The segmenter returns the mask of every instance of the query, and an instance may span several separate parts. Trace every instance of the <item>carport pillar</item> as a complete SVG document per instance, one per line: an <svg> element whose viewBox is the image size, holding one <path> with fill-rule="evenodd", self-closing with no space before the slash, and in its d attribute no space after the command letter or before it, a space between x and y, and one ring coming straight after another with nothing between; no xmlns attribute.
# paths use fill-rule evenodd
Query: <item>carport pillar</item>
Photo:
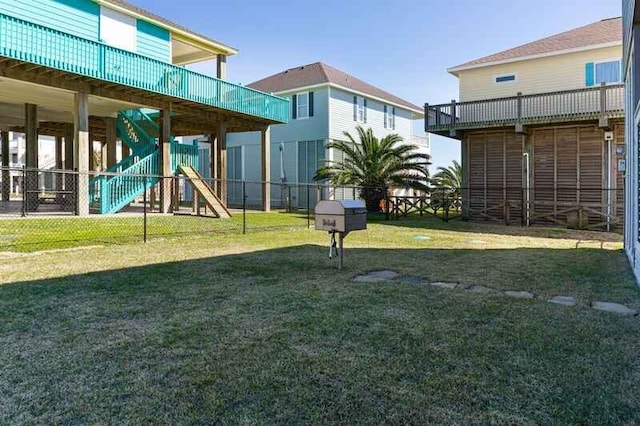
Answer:
<svg viewBox="0 0 640 426"><path fill-rule="evenodd" d="M217 72L217 78L220 79L225 80L227 76L227 70L226 55L224 55L218 54L216 58Z"/></svg>
<svg viewBox="0 0 640 426"><path fill-rule="evenodd" d="M162 110L160 142L161 166L161 173L163 177L160 182L160 209L161 213L169 213L171 209L172 193L172 181L173 171L171 167L171 124L170 109L167 108Z"/></svg>
<svg viewBox="0 0 640 426"><path fill-rule="evenodd" d="M37 109L37 105L31 104L25 104L25 111L26 167L28 169L24 195L26 198L26 211L32 211L38 208L38 204L38 151L38 132Z"/></svg>
<svg viewBox="0 0 640 426"><path fill-rule="evenodd" d="M227 171L227 160L226 131L226 123L221 121L218 125L215 140L215 146L216 150L215 159L216 171L215 176L218 180L217 188L216 192L219 198L226 204L226 193Z"/></svg>
<svg viewBox="0 0 640 426"><path fill-rule="evenodd" d="M9 168L10 160L9 137L9 133L5 131L0 132L1 142L1 148L2 168L3 166L2 175L2 201L9 201L10 197L11 185L11 180Z"/></svg>
<svg viewBox="0 0 640 426"><path fill-rule="evenodd" d="M121 141L121 146L120 144L121 154L121 160L129 156L130 154L130 150L126 144L122 139Z"/></svg>
<svg viewBox="0 0 640 426"><path fill-rule="evenodd" d="M74 169L73 152L74 154L74 125L70 123L66 123L64 127L64 169L69 171ZM70 191L75 193L74 187L75 175L71 174L64 174L64 190L68 192ZM66 206L71 207L70 202L68 202ZM65 197L71 198L68 193Z"/></svg>
<svg viewBox="0 0 640 426"><path fill-rule="evenodd" d="M270 168L270 128L268 127L261 131L261 169L262 191L262 207L264 211L271 211L271 194L270 175L271 177Z"/></svg>
<svg viewBox="0 0 640 426"><path fill-rule="evenodd" d="M116 119L111 117L106 117L102 119L104 120L106 127L106 167L108 168L114 166L117 162L117 148L116 144L117 140Z"/></svg>
<svg viewBox="0 0 640 426"><path fill-rule="evenodd" d="M74 166L78 172L77 181L76 214L80 216L89 216L89 154L92 150L90 148L88 107L88 96L86 92L77 92L75 96L74 121Z"/></svg>

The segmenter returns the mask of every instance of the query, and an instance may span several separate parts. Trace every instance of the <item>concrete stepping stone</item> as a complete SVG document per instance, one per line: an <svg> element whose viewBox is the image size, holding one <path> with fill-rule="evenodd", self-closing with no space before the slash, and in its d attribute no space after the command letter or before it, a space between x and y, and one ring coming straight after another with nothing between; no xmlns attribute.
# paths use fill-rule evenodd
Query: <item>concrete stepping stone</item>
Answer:
<svg viewBox="0 0 640 426"><path fill-rule="evenodd" d="M508 290L510 291L504 291L505 295L515 298L522 299L531 299L535 296L531 293L526 291L514 291Z"/></svg>
<svg viewBox="0 0 640 426"><path fill-rule="evenodd" d="M578 303L574 297L566 296L554 296L554 297L548 300L547 301L547 302L564 306L574 306Z"/></svg>
<svg viewBox="0 0 640 426"><path fill-rule="evenodd" d="M397 279L397 281L408 284L417 285L422 285L426 284L425 280L421 277L415 276L405 276Z"/></svg>
<svg viewBox="0 0 640 426"><path fill-rule="evenodd" d="M494 292L496 291L492 289L482 285L473 285L471 286L466 288L467 291L474 293L487 293Z"/></svg>
<svg viewBox="0 0 640 426"><path fill-rule="evenodd" d="M445 282L433 282L429 285L441 288L450 289L455 289L458 285L457 283Z"/></svg>
<svg viewBox="0 0 640 426"><path fill-rule="evenodd" d="M365 275L359 275L354 277L351 281L358 282L366 282L370 283L377 282L387 281L395 279L399 277L399 275L397 272L388 270L382 270L378 271L373 271Z"/></svg>
<svg viewBox="0 0 640 426"><path fill-rule="evenodd" d="M616 303L610 302L605 302L597 301L592 303L592 308L598 310L603 311L610 312L622 315L636 315L637 313L636 311L631 309L624 305Z"/></svg>

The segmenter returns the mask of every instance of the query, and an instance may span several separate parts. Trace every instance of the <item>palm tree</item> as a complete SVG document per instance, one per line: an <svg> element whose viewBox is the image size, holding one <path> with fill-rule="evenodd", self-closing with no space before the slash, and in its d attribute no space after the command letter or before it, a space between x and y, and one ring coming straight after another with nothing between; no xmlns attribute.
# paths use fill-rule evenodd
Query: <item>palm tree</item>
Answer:
<svg viewBox="0 0 640 426"><path fill-rule="evenodd" d="M431 207L436 211L440 209L447 210L453 206L455 207L459 201L461 195L462 181L462 167L458 161L453 160L452 165L448 167L438 167L438 171L431 180L433 187L431 199Z"/></svg>
<svg viewBox="0 0 640 426"><path fill-rule="evenodd" d="M446 168L442 167L438 167L438 171L433 177L432 181L435 187L440 188L454 189L458 189L462 187L462 168L459 162L453 159L452 165Z"/></svg>
<svg viewBox="0 0 640 426"><path fill-rule="evenodd" d="M418 146L410 144L402 144L403 138L397 134L390 134L379 140L373 133L371 127L367 130L357 125L358 143L351 134L345 130L344 134L348 141L332 141L327 144L327 148L339 151L343 154L343 159L338 161L328 161L315 172L314 180L321 180L328 179L331 184L338 185L352 185L361 186L360 195L365 201L368 211L379 211L381 202L385 197L391 187L403 187L423 190L427 188L428 176L429 155L417 152Z"/></svg>

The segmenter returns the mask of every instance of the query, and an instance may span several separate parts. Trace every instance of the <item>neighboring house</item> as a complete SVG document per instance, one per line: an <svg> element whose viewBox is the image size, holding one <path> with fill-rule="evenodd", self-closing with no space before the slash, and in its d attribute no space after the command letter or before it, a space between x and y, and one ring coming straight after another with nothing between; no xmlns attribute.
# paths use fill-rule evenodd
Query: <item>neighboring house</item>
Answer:
<svg viewBox="0 0 640 426"><path fill-rule="evenodd" d="M463 214L466 218L501 221L518 224L549 223L592 228L607 228L622 224L623 208L624 145L624 90L621 77L622 40L621 18L607 19L462 64L447 70L459 79L459 101L441 105L425 105L425 127L427 131L461 140L463 173Z"/></svg>
<svg viewBox="0 0 640 426"><path fill-rule="evenodd" d="M9 151L9 132L25 133L25 162L28 169L36 169L41 164L37 137L44 135L56 137L56 168L75 169L81 174L78 179L63 183L66 202L71 195L78 215L87 215L90 206L100 213L113 213L126 206L151 186L159 186L161 211L170 212L173 195L170 180L155 178L145 180L133 179L90 178L89 171L93 170L93 141L100 141L105 147L107 171L128 175L144 174L169 176L198 164L197 147L174 142L174 136L197 134L213 134L210 167L212 176L225 176L224 140L227 132L260 131L262 145L269 146L269 125L288 122L290 109L288 100L226 82L226 57L238 53L235 49L121 0L0 0L0 129L4 153ZM187 65L208 60L216 62L216 76L209 76L189 70ZM35 171L29 171L26 184L29 193L37 198ZM27 209L37 209L38 199L27 201ZM2 164L8 166L8 158Z"/></svg>
<svg viewBox="0 0 640 426"><path fill-rule="evenodd" d="M639 143L640 119L640 3L635 0L622 0L623 24L623 69L626 93L626 156L625 228L624 239L625 250L637 279L640 283L640 233L639 216L640 192L639 188L640 158Z"/></svg>
<svg viewBox="0 0 640 426"><path fill-rule="evenodd" d="M312 179L317 169L326 160L336 159L337 152L325 148L330 140L345 140L344 131L348 132L357 139L356 126L370 127L378 138L397 132L408 143L419 145L421 152L430 154L429 137L414 135L414 121L423 117L422 108L330 66L323 63L315 63L289 69L250 84L251 88L289 98L291 107L291 121L287 124L271 126L271 159L270 172L272 204L280 206L306 207L308 201L313 206L320 197L343 198L352 198L358 191L351 189L325 187ZM242 189L239 180L260 181L260 171L256 165L260 156L259 135L255 133L228 134L227 143L229 191L229 204L238 204L242 202ZM261 203L260 185L248 183L246 187L247 202L254 205ZM307 194L307 184L317 185Z"/></svg>

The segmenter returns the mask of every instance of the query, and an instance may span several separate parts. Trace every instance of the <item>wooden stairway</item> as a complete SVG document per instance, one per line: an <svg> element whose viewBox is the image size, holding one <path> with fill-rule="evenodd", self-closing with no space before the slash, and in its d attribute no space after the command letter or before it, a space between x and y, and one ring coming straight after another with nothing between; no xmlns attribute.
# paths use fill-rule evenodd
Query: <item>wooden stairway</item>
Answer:
<svg viewBox="0 0 640 426"><path fill-rule="evenodd" d="M225 219L230 218L231 214L224 204L216 195L207 184L205 181L193 167L180 165L178 167L180 173L184 175L196 193L203 198L208 206L217 217Z"/></svg>

